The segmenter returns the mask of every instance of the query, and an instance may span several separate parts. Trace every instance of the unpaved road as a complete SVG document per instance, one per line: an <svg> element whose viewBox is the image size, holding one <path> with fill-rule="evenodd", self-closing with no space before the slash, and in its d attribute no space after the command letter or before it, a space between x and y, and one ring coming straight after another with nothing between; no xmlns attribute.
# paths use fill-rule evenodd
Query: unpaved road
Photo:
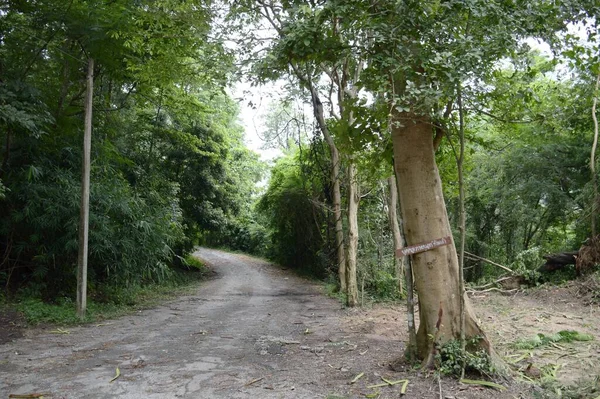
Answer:
<svg viewBox="0 0 600 399"><path fill-rule="evenodd" d="M97 325L69 328L69 334L54 334L47 330L27 330L25 337L0 346L0 399L12 394L48 393L54 398L364 398L366 394L380 393L379 399L400 397L399 386L374 388L367 387L382 382L382 377L392 380L410 378L406 398L440 398L440 387L445 397L466 398L501 398L530 397L520 387L514 386L501 394L484 388L460 385L453 379L443 379L440 386L437 379L414 371L392 372L387 365L402 353L406 323L402 307L344 310L336 300L323 296L319 286L258 259L202 248L195 254L213 267L218 277L200 285L193 295L184 296L158 307ZM349 382L360 373L365 374L356 384ZM111 382L118 367L121 376Z"/></svg>
<svg viewBox="0 0 600 399"><path fill-rule="evenodd" d="M195 295L182 297L162 306L95 326L69 328L70 334L53 334L46 331L32 331L25 337L0 347L0 399L12 394L39 392L51 393L56 398L248 398L325 397L327 393L321 383L325 370L338 366L337 373L342 374L343 365L330 365L324 360L327 344L334 350L357 349L327 328L324 336L318 333L324 319L343 313L338 302L321 296L315 286L255 259L202 248L196 254L214 267L218 277L201 285ZM111 383L118 366L121 376ZM294 353L302 355L291 361L289 355ZM349 370L345 370L343 379L346 383ZM321 343L315 349L314 341Z"/></svg>

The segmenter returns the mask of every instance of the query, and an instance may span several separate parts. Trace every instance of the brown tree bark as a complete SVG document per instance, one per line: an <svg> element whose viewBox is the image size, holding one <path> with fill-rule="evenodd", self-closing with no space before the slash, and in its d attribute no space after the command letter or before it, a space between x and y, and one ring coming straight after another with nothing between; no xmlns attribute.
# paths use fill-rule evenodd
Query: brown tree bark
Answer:
<svg viewBox="0 0 600 399"><path fill-rule="evenodd" d="M393 234L394 246L394 253L396 265L396 272L398 280L398 288L401 294L403 293L403 278L406 283L407 322L409 337L409 341L406 346L405 357L412 361L416 354L416 333L414 313L414 289L412 268L408 257L399 257L396 255L398 250L402 249L404 245L404 237L398 219L397 211L398 205L398 189L395 175L388 177L388 183L390 191L388 207L389 217Z"/></svg>
<svg viewBox="0 0 600 399"><path fill-rule="evenodd" d="M326 124L324 114L323 106L316 89L312 83L303 78L296 69L294 69L300 80L305 82L310 91L313 107L314 115L330 151L332 164L331 169L331 175L333 203L333 210L335 222L336 242L336 250L338 266L338 275L340 283L340 290L346 294L347 290L346 261L341 206L340 173L340 157L339 152Z"/></svg>
<svg viewBox="0 0 600 399"><path fill-rule="evenodd" d="M90 192L91 146L92 122L93 98L94 70L94 61L91 57L88 62L85 108L85 116L83 148L81 198L79 233L79 246L77 276L77 315L82 319L85 317L87 304L87 273L88 257L89 201Z"/></svg>
<svg viewBox="0 0 600 399"><path fill-rule="evenodd" d="M395 176L390 176L388 179L389 194L388 199L388 217L391 227L394 246L394 254L396 270L396 275L398 279L398 289L401 295L404 293L404 283L405 257L399 257L395 255L399 250L403 248L403 239L397 214L398 202L398 191Z"/></svg>
<svg viewBox="0 0 600 399"><path fill-rule="evenodd" d="M443 196L441 182L434 155L431 120L426 116L418 115L412 112L400 112L393 108L392 115L392 135L396 174L407 245L411 245L447 236L452 236ZM459 270L456 250L454 245L447 245L411 256L416 288L419 296L419 308L420 322L417 334L417 351L420 358L427 359L434 349L430 336L437 337L438 343L442 344L450 340L460 338L460 326L461 300L459 288ZM465 307L465 336L470 337L479 336L483 337L482 345L491 352L490 345L478 324L468 298L463 292Z"/></svg>
<svg viewBox="0 0 600 399"><path fill-rule="evenodd" d="M348 249L346 277L347 281L347 306L353 307L358 305L357 270L358 232L358 207L360 199L359 192L359 186L357 176L356 166L353 160L350 159L348 169L349 189L348 196Z"/></svg>

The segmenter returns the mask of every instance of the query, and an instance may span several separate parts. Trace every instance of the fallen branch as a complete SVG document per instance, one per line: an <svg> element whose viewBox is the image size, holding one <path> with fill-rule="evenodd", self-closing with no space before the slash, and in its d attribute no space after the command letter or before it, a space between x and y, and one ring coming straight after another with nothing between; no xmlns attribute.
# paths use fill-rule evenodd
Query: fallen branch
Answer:
<svg viewBox="0 0 600 399"><path fill-rule="evenodd" d="M465 255L468 257L472 258L473 260L477 260L482 261L500 268L514 275L515 273L513 270L507 267L497 263L490 260L473 254L465 251Z"/></svg>
<svg viewBox="0 0 600 399"><path fill-rule="evenodd" d="M258 382L263 380L266 377L259 377L261 378L257 378L250 381L244 385L245 387L250 386Z"/></svg>
<svg viewBox="0 0 600 399"><path fill-rule="evenodd" d="M518 363L523 360L527 358L532 357L532 353L531 352L527 352L520 355L516 355L518 356L516 359L508 361L509 364L514 364Z"/></svg>
<svg viewBox="0 0 600 399"><path fill-rule="evenodd" d="M55 330L49 331L49 333L54 334L69 334L72 333L68 330L64 330L60 328L58 328Z"/></svg>
<svg viewBox="0 0 600 399"><path fill-rule="evenodd" d="M480 290L488 288L493 286L502 282L513 278L513 276L506 276L508 277L503 277L495 281L481 286L473 287L472 290Z"/></svg>
<svg viewBox="0 0 600 399"><path fill-rule="evenodd" d="M361 373L354 377L352 381L351 380L350 384L354 384L355 383L361 378L364 376L364 372L361 372Z"/></svg>
<svg viewBox="0 0 600 399"><path fill-rule="evenodd" d="M406 379L405 379L394 381L389 380L383 377L380 378L385 382L383 383L367 386L367 388L372 389L381 387L392 386L402 383L403 383L401 390L406 390L406 386L410 380Z"/></svg>
<svg viewBox="0 0 600 399"><path fill-rule="evenodd" d="M120 376L121 375L119 367L116 368L116 373L114 377L108 382L111 383L118 379Z"/></svg>
<svg viewBox="0 0 600 399"><path fill-rule="evenodd" d="M507 389L505 386L495 383L488 381L482 380L478 380L462 379L458 382L465 384L472 385L476 385L493 388L502 391Z"/></svg>
<svg viewBox="0 0 600 399"><path fill-rule="evenodd" d="M504 290L496 287L492 287L484 290L468 290L467 293L470 294L477 294L490 292L495 291L508 295L515 293L519 291L519 289Z"/></svg>
<svg viewBox="0 0 600 399"><path fill-rule="evenodd" d="M407 379L405 379L405 381L401 387L400 392L401 396L402 395L406 394L407 387L409 383L409 380Z"/></svg>

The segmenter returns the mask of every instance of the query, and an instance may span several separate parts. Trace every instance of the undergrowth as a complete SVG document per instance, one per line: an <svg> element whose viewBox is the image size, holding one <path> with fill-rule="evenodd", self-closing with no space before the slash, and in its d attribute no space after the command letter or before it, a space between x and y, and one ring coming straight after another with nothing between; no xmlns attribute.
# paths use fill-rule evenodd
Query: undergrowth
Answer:
<svg viewBox="0 0 600 399"><path fill-rule="evenodd" d="M188 255L183 262L190 270L175 270L169 278L159 283L151 283L143 285L134 285L126 288L108 285L94 287L90 287L90 293L88 297L86 315L83 320L76 316L76 304L74 298L64 296L57 298L50 302L44 301L38 297L30 294L17 297L10 305L23 314L29 325L47 324L60 325L69 325L98 322L104 320L113 318L156 305L161 301L180 295L193 288L196 283L206 278L209 270L197 259Z"/></svg>
<svg viewBox="0 0 600 399"><path fill-rule="evenodd" d="M338 300L343 303L345 303L346 299L346 295L342 292L341 291L339 285L331 278L324 283L324 288L326 295L332 298L334 298Z"/></svg>
<svg viewBox="0 0 600 399"><path fill-rule="evenodd" d="M543 383L540 390L534 392L534 399L597 399L600 395L600 376L596 376L594 379L585 381L580 381L576 384L567 386L561 384L555 380L549 380Z"/></svg>
<svg viewBox="0 0 600 399"><path fill-rule="evenodd" d="M553 343L567 343L575 341L589 341L594 339L593 335L578 332L573 330L564 330L555 334L545 335L547 334L539 333L531 338L519 340L514 343L514 347L517 349L534 349L540 347L549 345Z"/></svg>
<svg viewBox="0 0 600 399"><path fill-rule="evenodd" d="M439 347L435 359L439 372L444 375L450 375L460 377L464 363L465 372L488 376L488 377L497 373L491 358L485 350L479 349L481 337L475 337L466 341L466 347L464 351L461 347L460 340L452 340Z"/></svg>

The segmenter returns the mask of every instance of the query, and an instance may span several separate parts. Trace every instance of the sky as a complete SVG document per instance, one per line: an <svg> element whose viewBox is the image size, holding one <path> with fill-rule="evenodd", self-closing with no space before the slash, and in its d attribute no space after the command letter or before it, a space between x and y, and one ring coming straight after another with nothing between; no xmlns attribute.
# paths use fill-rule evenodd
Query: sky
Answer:
<svg viewBox="0 0 600 399"><path fill-rule="evenodd" d="M260 86L252 86L247 82L239 82L235 87L233 91L233 97L238 103L240 108L239 121L244 128L246 145L251 149L260 154L262 160L267 161L271 161L282 154L281 150L273 149L263 149L264 142L261 137L260 133L264 128L264 118L267 112L269 104L283 95L281 86L275 83L271 83Z"/></svg>

